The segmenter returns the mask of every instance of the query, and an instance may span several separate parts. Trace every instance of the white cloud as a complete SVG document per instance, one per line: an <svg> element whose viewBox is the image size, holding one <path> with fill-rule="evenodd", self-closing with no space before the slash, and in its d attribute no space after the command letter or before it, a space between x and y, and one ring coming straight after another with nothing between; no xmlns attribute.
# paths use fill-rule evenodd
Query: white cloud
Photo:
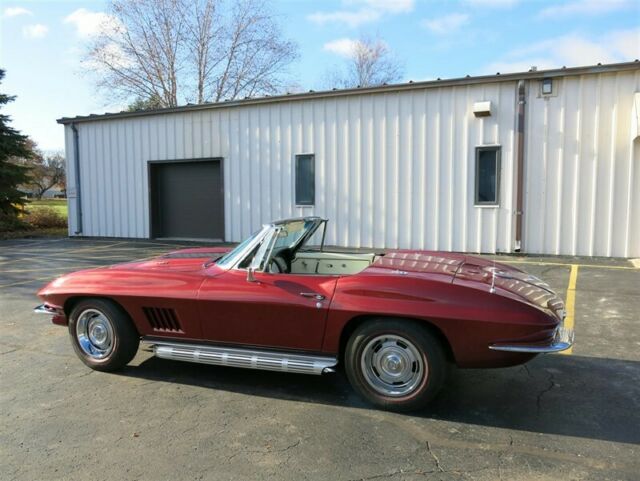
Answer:
<svg viewBox="0 0 640 481"><path fill-rule="evenodd" d="M75 27L77 36L85 39L95 37L104 32L116 37L126 31L124 25L115 17L103 12L96 12L88 10L83 7L74 11L64 19L64 23L73 25ZM118 68L125 68L131 65L131 60L117 43L107 39L100 39L97 44L93 46L95 57L80 61L84 68L96 71L100 71L105 69L105 63ZM96 61L95 56L103 62Z"/></svg>
<svg viewBox="0 0 640 481"><path fill-rule="evenodd" d="M563 4L550 6L541 10L538 16L544 18L564 17L572 15L598 15L631 7L634 5L634 0L575 0Z"/></svg>
<svg viewBox="0 0 640 481"><path fill-rule="evenodd" d="M81 7L73 12L64 19L64 23L75 25L77 35L86 38L99 34L104 28L117 24L117 20L113 17L103 12L94 12Z"/></svg>
<svg viewBox="0 0 640 481"><path fill-rule="evenodd" d="M349 9L343 9L334 11L326 12L319 11L307 16L308 20L319 25L324 25L328 23L342 23L352 28L358 27L363 24L375 22L380 19L385 15L392 15L411 12L414 7L414 0L344 0L343 4L348 7L357 7L353 10Z"/></svg>
<svg viewBox="0 0 640 481"><path fill-rule="evenodd" d="M624 60L631 60L640 59L640 28L635 30L625 30L613 32L609 35L609 46L620 54Z"/></svg>
<svg viewBox="0 0 640 481"><path fill-rule="evenodd" d="M96 53L103 62L103 63L96 62L92 60L85 60L84 65L92 70L100 71L105 69L105 64L111 65L115 68L127 68L132 66L132 61L118 45L114 43L107 43L98 49Z"/></svg>
<svg viewBox="0 0 640 481"><path fill-rule="evenodd" d="M343 23L352 28L354 28L366 23L370 23L379 19L381 15L378 11L366 9L362 9L354 12L348 11L322 12L317 12L312 14L307 17L311 22L321 25L329 23Z"/></svg>
<svg viewBox="0 0 640 481"><path fill-rule="evenodd" d="M423 26L430 30L433 33L441 35L442 34L452 33L469 22L469 16L468 14L455 13L447 15L431 19L426 19L422 22Z"/></svg>
<svg viewBox="0 0 640 481"><path fill-rule="evenodd" d="M490 8L507 8L515 6L520 0L465 0L465 2L471 6L475 7Z"/></svg>
<svg viewBox="0 0 640 481"><path fill-rule="evenodd" d="M323 50L348 58L352 57L355 51L359 41L347 38L342 38L336 40L325 43L323 47Z"/></svg>
<svg viewBox="0 0 640 481"><path fill-rule="evenodd" d="M31 11L22 7L9 7L4 10L2 17L5 18L13 17L23 15L33 15Z"/></svg>
<svg viewBox="0 0 640 481"><path fill-rule="evenodd" d="M365 6L379 11L393 13L404 13L412 11L415 3L414 0L347 0L343 3L347 5L352 5Z"/></svg>
<svg viewBox="0 0 640 481"><path fill-rule="evenodd" d="M504 59L485 66L484 73L527 71L531 66L535 66L539 69L593 65L599 63L612 63L630 61L640 57L640 28L636 29L612 31L598 37L585 37L578 34L570 34L555 38L545 40L523 48L514 50L507 55Z"/></svg>
<svg viewBox="0 0 640 481"><path fill-rule="evenodd" d="M34 24L23 27L22 31L24 38L34 39L43 37L48 33L49 29L46 25L40 24Z"/></svg>

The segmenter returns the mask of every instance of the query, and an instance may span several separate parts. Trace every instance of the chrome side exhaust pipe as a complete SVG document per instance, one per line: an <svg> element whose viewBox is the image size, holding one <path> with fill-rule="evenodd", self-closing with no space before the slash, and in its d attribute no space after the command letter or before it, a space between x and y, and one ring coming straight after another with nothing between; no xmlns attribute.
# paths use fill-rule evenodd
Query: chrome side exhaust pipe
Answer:
<svg viewBox="0 0 640 481"><path fill-rule="evenodd" d="M338 361L335 357L310 355L238 348L233 348L204 345L146 341L151 344L155 356L164 359L206 364L253 369L318 375L335 372L334 368Z"/></svg>

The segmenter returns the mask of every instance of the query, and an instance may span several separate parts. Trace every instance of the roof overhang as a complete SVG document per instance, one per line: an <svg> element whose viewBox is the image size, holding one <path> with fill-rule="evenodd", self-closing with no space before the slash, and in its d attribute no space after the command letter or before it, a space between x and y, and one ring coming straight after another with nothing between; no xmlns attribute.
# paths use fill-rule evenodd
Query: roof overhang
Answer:
<svg viewBox="0 0 640 481"><path fill-rule="evenodd" d="M453 86L525 80L533 80L547 78L623 71L640 69L640 61L636 60L632 62L602 65L544 70L531 70L526 72L480 76L436 80L370 87L299 93L219 102L199 104L190 104L183 106L159 109L128 112L108 113L97 115L79 116L70 118L64 117L56 120L61 124L67 124L114 119L132 118L226 108L285 102L352 96L370 94L377 94Z"/></svg>

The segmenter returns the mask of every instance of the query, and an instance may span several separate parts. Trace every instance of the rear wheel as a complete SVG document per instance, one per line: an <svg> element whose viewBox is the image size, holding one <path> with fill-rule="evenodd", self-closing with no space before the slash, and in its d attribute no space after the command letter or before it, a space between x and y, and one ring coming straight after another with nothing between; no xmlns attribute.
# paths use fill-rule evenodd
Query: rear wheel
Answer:
<svg viewBox="0 0 640 481"><path fill-rule="evenodd" d="M425 328L414 322L391 319L380 319L363 324L353 333L347 344L345 354L345 363L347 375L354 388L369 402L385 409L400 411L409 411L422 408L436 395L443 385L448 367L446 356L440 341Z"/></svg>
<svg viewBox="0 0 640 481"><path fill-rule="evenodd" d="M139 346L139 336L128 315L121 307L111 301L103 299L87 299L79 302L71 311L69 323L69 331L73 347L76 353L85 364L93 369L101 371L114 371L120 369L133 359Z"/></svg>

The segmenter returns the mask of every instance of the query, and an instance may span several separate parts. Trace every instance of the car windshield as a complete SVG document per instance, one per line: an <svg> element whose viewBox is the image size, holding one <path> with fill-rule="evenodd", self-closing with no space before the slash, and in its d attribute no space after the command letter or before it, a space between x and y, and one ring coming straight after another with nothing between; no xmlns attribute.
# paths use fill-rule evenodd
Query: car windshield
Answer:
<svg viewBox="0 0 640 481"><path fill-rule="evenodd" d="M316 221L312 220L297 220L283 224L277 240L275 244L275 250L278 250L282 248L293 248L303 236L307 234L307 232L315 226Z"/></svg>
<svg viewBox="0 0 640 481"><path fill-rule="evenodd" d="M320 225L319 219L314 218L312 219L299 219L284 222L273 225L267 225L254 233L232 250L214 262L222 268L230 268L240 263L243 265L251 262L251 258L247 257L243 259L241 257L248 255L249 251L255 254L257 247L261 243L261 239L265 237L268 231L278 229L277 237L269 252L275 251L276 252L286 249L292 249L301 247L301 241L308 240L309 235Z"/></svg>
<svg viewBox="0 0 640 481"><path fill-rule="evenodd" d="M262 235L265 229L264 226L263 228L255 232L232 250L227 253L216 261L215 263L220 266L224 268L229 267L235 264L235 262L239 260L238 257L244 251L246 247L254 241L257 237Z"/></svg>

